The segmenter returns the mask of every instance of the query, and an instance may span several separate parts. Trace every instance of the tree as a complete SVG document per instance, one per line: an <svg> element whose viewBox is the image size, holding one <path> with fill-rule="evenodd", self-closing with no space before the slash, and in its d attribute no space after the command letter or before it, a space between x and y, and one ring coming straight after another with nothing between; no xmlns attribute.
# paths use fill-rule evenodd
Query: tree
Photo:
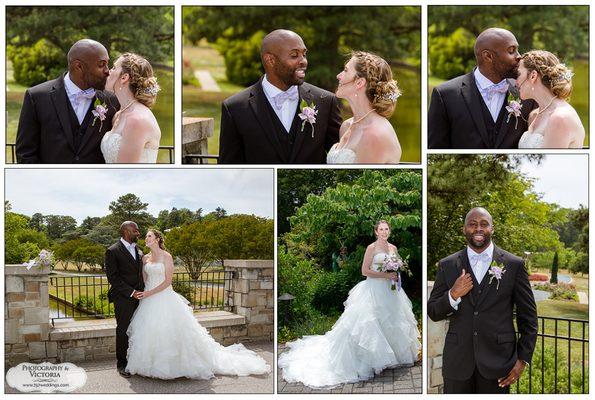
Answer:
<svg viewBox="0 0 595 400"><path fill-rule="evenodd" d="M428 8L429 38L431 73L445 79L452 78L435 69L440 57L447 61L447 54L453 54L453 48L462 35L476 37L484 30L490 27L501 27L513 32L518 41L521 52L544 48L562 58L564 62L571 63L574 58L588 55L588 43L589 29L588 6L552 6L530 5L512 6L504 5L490 6L488 13L486 6L475 5L471 6L433 6ZM475 64L473 49L465 46L467 50L456 54L461 69L470 63ZM458 36L453 33L461 29L466 31Z"/></svg>
<svg viewBox="0 0 595 400"><path fill-rule="evenodd" d="M83 221L79 227L79 231L81 235L83 235L87 234L95 227L100 223L101 223L101 217L91 217L87 216Z"/></svg>
<svg viewBox="0 0 595 400"><path fill-rule="evenodd" d="M66 70L66 54L73 43L82 38L92 38L105 45L113 60L119 54L126 52L134 52L147 57L152 64L172 61L174 48L174 7L170 6L161 7L145 6L141 7L127 6L88 6L84 7L56 6L46 7L40 6L6 7L7 21L8 55L13 62L26 51L42 41L48 44L45 47L58 54L58 58L62 60L63 70ZM37 63L33 67L47 70L53 66Z"/></svg>
<svg viewBox="0 0 595 400"><path fill-rule="evenodd" d="M29 227L40 232L44 230L45 226L44 222L44 218L43 214L39 213L34 213L29 221Z"/></svg>
<svg viewBox="0 0 595 400"><path fill-rule="evenodd" d="M212 220L205 220L180 227L174 228L166 235L166 246L174 257L179 257L192 280L198 280L202 271L210 265L212 261L216 259L208 243L210 239L209 234L213 231L209 228L216 222Z"/></svg>
<svg viewBox="0 0 595 400"><path fill-rule="evenodd" d="M96 225L86 234L82 236L84 238L90 241L102 245L105 249L117 241L120 236L119 229L111 225L104 221Z"/></svg>
<svg viewBox="0 0 595 400"><path fill-rule="evenodd" d="M75 230L77 226L77 222L74 218L70 216L58 215L45 215L44 218L47 233L50 239L55 240L61 239L67 232L70 232Z"/></svg>
<svg viewBox="0 0 595 400"><path fill-rule="evenodd" d="M77 238L63 243L55 247L54 254L57 260L63 261L65 271L67 268L67 263L72 262L80 273L86 265L89 269L94 269L97 267L102 267L105 250L102 246L83 238Z"/></svg>
<svg viewBox="0 0 595 400"><path fill-rule="evenodd" d="M246 77L253 79L261 74L259 38L271 31L281 27L300 33L308 49L316 49L308 54L309 65L308 82L332 91L336 88L336 73L341 70L346 59L346 54L352 49L362 49L379 54L393 65L417 68L419 66L421 45L419 33L421 28L421 15L419 7L406 6L402 7L351 7L347 6L287 7L183 7L183 32L185 40L191 43L197 43L204 38L216 45L219 51L225 58L226 66L234 66L226 70L229 80L237 84L246 85L254 82L247 82ZM237 66L238 58L243 59L243 65ZM361 23L367 20L374 23ZM233 71L237 72L230 76Z"/></svg>
<svg viewBox="0 0 595 400"><path fill-rule="evenodd" d="M171 211L165 210L160 211L157 218L156 225L158 229L162 231L166 231L172 228L195 222L202 218L202 209L200 208L195 212L193 212L187 208L182 208L178 209L174 206Z"/></svg>
<svg viewBox="0 0 595 400"><path fill-rule="evenodd" d="M558 251L556 251L554 255L553 261L552 263L551 272L550 283L555 284L559 283L558 282L558 266L559 262Z"/></svg>
<svg viewBox="0 0 595 400"><path fill-rule="evenodd" d="M485 207L492 215L494 222L494 241L507 250L515 254L522 254L526 251L535 252L560 249L561 245L554 227L560 222L560 215L556 212L557 207L543 202L533 190L531 182L517 171L517 166L523 156L497 155L432 155L428 160L428 199L427 203L428 229L428 279L433 279L437 262L444 257L464 247L465 241L461 231L466 213L472 208L478 206ZM538 163L540 156L528 158Z"/></svg>
<svg viewBox="0 0 595 400"><path fill-rule="evenodd" d="M115 201L110 202L109 207L111 214L107 216L105 222L111 226L117 231L123 221L133 221L137 224L142 235L146 234L147 229L155 224L156 219L146 211L148 207L148 203L143 203L135 194L129 193L128 194L121 196Z"/></svg>
<svg viewBox="0 0 595 400"><path fill-rule="evenodd" d="M49 242L47 237L44 232L39 232L28 227L30 219L26 216L8 211L5 214L5 228L4 232L5 238L5 262L11 264L19 264L30 260L34 258L39 254L40 250L49 247Z"/></svg>

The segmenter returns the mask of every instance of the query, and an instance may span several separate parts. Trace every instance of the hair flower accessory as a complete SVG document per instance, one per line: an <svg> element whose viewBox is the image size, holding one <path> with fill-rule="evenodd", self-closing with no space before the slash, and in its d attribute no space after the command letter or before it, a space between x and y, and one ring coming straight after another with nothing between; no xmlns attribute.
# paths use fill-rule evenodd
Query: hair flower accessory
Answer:
<svg viewBox="0 0 595 400"><path fill-rule="evenodd" d="M379 97L383 100L389 101L393 103L396 103L398 98L402 95L401 94L400 92L393 92L389 93L385 93Z"/></svg>
<svg viewBox="0 0 595 400"><path fill-rule="evenodd" d="M156 96L161 89L159 85L156 82L155 84L150 86L143 89L143 92L148 95L155 96Z"/></svg>
<svg viewBox="0 0 595 400"><path fill-rule="evenodd" d="M569 69L568 68L565 72L555 79L555 82L558 83L564 81L571 81L571 80L574 75L574 73ZM562 67L566 68L564 64L561 64Z"/></svg>

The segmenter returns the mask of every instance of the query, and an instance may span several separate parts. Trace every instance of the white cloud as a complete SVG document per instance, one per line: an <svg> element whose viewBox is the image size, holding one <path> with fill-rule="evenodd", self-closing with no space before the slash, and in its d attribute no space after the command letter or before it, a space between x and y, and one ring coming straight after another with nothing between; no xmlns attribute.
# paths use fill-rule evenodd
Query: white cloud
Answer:
<svg viewBox="0 0 595 400"><path fill-rule="evenodd" d="M134 193L144 202L149 204L148 211L155 216L160 210L185 207L194 210L202 207L205 213L212 211L217 207L223 207L229 214L238 213L254 214L272 219L273 213L273 169L118 169L110 168L103 169L6 169L5 178L5 199L10 201L13 211L29 215L33 213L71 215L80 222L87 216L103 216L109 213L108 206L110 202L127 193Z"/></svg>

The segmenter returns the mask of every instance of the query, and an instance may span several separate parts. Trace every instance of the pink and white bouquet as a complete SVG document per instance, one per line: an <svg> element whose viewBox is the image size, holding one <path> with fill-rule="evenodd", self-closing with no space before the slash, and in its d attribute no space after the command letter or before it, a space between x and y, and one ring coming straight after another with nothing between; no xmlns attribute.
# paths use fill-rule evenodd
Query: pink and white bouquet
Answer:
<svg viewBox="0 0 595 400"><path fill-rule="evenodd" d="M401 272L405 273L409 276L412 275L407 262L407 258L404 260L399 254L394 252L391 252L385 256L382 266L382 272L393 272L397 273L398 277L396 282L391 279L391 290L395 290L398 286L399 291L401 288Z"/></svg>

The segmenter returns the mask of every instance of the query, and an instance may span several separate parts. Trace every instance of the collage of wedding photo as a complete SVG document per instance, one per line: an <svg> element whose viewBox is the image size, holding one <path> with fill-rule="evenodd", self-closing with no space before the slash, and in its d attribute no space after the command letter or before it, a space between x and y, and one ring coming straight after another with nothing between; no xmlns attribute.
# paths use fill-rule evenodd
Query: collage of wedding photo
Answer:
<svg viewBox="0 0 595 400"><path fill-rule="evenodd" d="M256 4L177 0L128 5L5 1L4 5L4 88L1 95L5 147L2 180L4 199L4 395L205 395L250 396L261 399L316 395L327 398L407 395L415 399L440 399L445 394L482 394L500 396L587 398L590 392L589 268L591 7L589 1L533 0L525 4L386 0L380 3L263 1Z"/></svg>

